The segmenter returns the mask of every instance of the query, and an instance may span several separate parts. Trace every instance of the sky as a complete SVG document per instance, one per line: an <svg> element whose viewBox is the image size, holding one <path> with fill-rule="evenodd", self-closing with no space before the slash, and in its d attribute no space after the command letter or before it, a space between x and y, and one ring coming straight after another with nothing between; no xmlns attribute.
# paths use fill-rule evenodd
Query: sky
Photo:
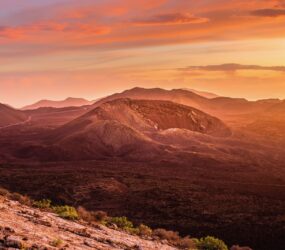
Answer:
<svg viewBox="0 0 285 250"><path fill-rule="evenodd" d="M91 100L137 86L146 88L159 87L167 89L180 88L189 88L213 92L222 96L242 97L252 100L270 98L285 99L285 0L155 0L40 0L0 0L0 102L20 107L42 99L50 99L59 100L68 97L83 97Z"/></svg>

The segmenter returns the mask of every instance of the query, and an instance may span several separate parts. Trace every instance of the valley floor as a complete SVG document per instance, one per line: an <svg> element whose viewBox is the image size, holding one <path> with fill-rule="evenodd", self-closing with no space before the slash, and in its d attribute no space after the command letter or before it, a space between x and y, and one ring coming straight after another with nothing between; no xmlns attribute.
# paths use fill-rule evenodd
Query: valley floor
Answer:
<svg viewBox="0 0 285 250"><path fill-rule="evenodd" d="M224 240L229 245L239 244L249 246L257 250L280 250L285 244L284 236L285 232L284 208L285 204L285 185L283 168L272 168L267 171L257 166L220 166L197 160L189 159L188 163L181 164L162 161L153 163L110 161L92 161L41 163L31 162L0 165L0 185L12 191L27 194L36 200L51 198L55 203L76 206L83 206L90 210L99 210L106 211L111 216L126 216L138 224L143 223L154 228L165 228L171 230L178 231L183 235L189 235L193 237L202 237L206 235L211 235Z"/></svg>

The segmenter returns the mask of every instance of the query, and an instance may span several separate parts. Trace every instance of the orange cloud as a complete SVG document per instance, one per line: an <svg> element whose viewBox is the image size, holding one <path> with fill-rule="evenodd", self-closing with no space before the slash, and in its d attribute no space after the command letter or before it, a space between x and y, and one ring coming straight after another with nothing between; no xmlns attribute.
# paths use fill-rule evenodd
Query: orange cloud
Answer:
<svg viewBox="0 0 285 250"><path fill-rule="evenodd" d="M147 18L136 19L132 22L135 23L133 24L145 26L146 25L176 25L183 24L202 23L210 21L206 18L202 18L196 17L188 13L172 13L170 14L164 14L152 16Z"/></svg>
<svg viewBox="0 0 285 250"><path fill-rule="evenodd" d="M268 66L252 65L248 65L236 64L232 63L232 64L209 65L205 66L190 66L185 68L181 68L177 70L184 71L196 71L194 70L203 71L217 71L232 72L240 70L245 70L264 71L270 71L285 72L285 66Z"/></svg>
<svg viewBox="0 0 285 250"><path fill-rule="evenodd" d="M276 17L285 16L285 9L280 9L277 8L273 9L260 9L252 11L251 14L255 16L266 17Z"/></svg>
<svg viewBox="0 0 285 250"><path fill-rule="evenodd" d="M2 38L15 39L19 39L24 36L24 32L23 30L19 28L9 27L0 27L0 39Z"/></svg>
<svg viewBox="0 0 285 250"><path fill-rule="evenodd" d="M108 34L111 30L111 28L106 26L101 26L96 24L90 23L70 23L64 22L64 23L49 21L51 22L46 22L34 23L30 25L19 26L15 27L0 27L0 37L15 40L20 40L26 38L32 38L34 34L36 35L43 32L52 33L51 37L56 33L63 33L68 34L72 33L74 35L84 35L88 36ZM38 42L42 39L38 38Z"/></svg>

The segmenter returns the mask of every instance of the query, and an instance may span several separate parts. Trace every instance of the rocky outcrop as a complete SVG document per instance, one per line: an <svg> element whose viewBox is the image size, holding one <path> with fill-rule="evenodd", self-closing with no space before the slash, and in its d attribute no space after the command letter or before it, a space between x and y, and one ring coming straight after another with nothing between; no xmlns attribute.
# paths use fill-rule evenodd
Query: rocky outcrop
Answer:
<svg viewBox="0 0 285 250"><path fill-rule="evenodd" d="M16 201L12 201L4 197L0 196L0 249L61 249L91 249L110 250L114 249L143 250L172 250L176 248L160 242L151 240L143 239L137 236L131 235L121 231L111 229L99 224L90 225L82 221L77 222L65 220L50 212L44 212L21 204Z"/></svg>

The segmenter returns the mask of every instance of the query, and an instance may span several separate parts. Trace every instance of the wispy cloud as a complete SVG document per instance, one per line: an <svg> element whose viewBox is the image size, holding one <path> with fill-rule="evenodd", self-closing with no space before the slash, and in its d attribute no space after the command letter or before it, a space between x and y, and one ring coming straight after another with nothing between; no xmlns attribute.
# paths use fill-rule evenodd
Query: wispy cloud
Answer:
<svg viewBox="0 0 285 250"><path fill-rule="evenodd" d="M234 72L240 70L245 70L264 71L272 71L285 72L285 66L268 66L252 65L248 65L236 64L233 63L229 64L212 65L200 66L189 66L184 68L180 68L177 70L186 72L189 71L213 71L230 72Z"/></svg>
<svg viewBox="0 0 285 250"><path fill-rule="evenodd" d="M65 33L72 33L92 35L100 35L109 33L110 28L106 26L102 26L94 24L82 23L75 23L61 22L47 21L45 22L33 23L33 24L17 26L4 26L0 27L0 38L19 39L26 37L33 34L37 34L41 32L52 33L58 33L56 32Z"/></svg>
<svg viewBox="0 0 285 250"><path fill-rule="evenodd" d="M273 9L260 9L252 11L251 13L253 16L268 17L274 17L285 16L285 10L284 8L280 9L281 8L277 8Z"/></svg>
<svg viewBox="0 0 285 250"><path fill-rule="evenodd" d="M209 19L208 18L204 18L196 17L193 15L189 13L170 13L168 14L154 15L154 16L143 18L133 19L133 23L137 25L143 25L141 26L148 25L176 25L183 24L200 23L204 23L209 21Z"/></svg>

